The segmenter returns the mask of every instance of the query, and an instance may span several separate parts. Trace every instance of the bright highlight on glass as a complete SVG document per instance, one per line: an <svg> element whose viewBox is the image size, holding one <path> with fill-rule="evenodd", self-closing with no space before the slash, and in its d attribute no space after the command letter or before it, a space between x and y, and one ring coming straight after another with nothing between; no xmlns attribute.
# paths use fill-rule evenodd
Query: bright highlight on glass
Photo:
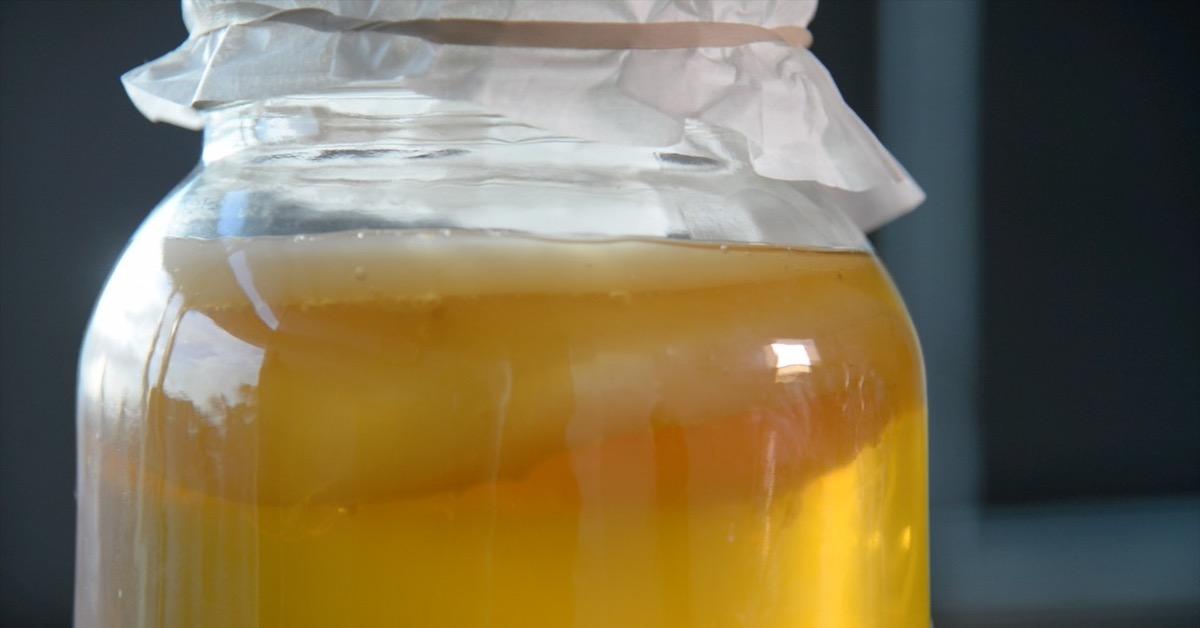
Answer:
<svg viewBox="0 0 1200 628"><path fill-rule="evenodd" d="M801 374L810 372L811 368L817 360L818 355L816 349L811 340L780 340L769 344L769 362L773 363L776 369L775 378L776 382L790 381Z"/></svg>

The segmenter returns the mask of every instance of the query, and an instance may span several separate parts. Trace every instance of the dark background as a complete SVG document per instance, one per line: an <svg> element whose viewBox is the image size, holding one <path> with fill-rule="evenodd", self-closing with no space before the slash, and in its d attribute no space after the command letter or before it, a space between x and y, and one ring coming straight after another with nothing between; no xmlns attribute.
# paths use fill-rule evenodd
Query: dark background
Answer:
<svg viewBox="0 0 1200 628"><path fill-rule="evenodd" d="M930 361L934 606L938 627L1005 625L1200 626L1200 524L1200 376L1197 327L1200 271L1197 183L1200 112L1196 9L1186 2L825 2L814 23L815 52L830 69L847 100L927 189L930 204L875 235L910 305ZM140 220L198 161L199 134L144 121L128 101L117 79L121 73L178 45L186 36L175 2L0 2L0 360L0 622L10 626L70 625L74 512L74 375L81 332L109 269ZM902 17L911 12L974 25L963 48L974 79L977 93L931 89L928 106L968 112L971 158L961 170L934 167L946 136L906 135L888 127L891 85L936 80L937 68L896 63L897 45L957 47L932 18L904 31ZM906 245L930 239L955 244L943 267L972 269L964 284L906 271ZM939 216L954 189L975 218L963 229ZM924 313L971 303L966 326L946 326ZM939 355L972 346L964 366L939 376ZM965 499L939 484L960 471L970 476ZM1049 572L1062 580L1033 595L1019 588ZM950 411L953 389L971 393Z"/></svg>

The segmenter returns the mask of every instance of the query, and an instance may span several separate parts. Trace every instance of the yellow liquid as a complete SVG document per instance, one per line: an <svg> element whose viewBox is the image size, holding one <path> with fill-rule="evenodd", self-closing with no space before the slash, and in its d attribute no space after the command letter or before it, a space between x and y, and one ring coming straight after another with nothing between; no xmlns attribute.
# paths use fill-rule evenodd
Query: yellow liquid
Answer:
<svg viewBox="0 0 1200 628"><path fill-rule="evenodd" d="M82 515L95 522L95 558L81 563L80 605L88 626L240 627L244 626L781 627L928 626L925 413L920 359L906 314L885 274L868 254L629 241L576 243L470 236L405 236L378 233L289 240L167 241L162 254L172 288L139 378L145 391L140 411L116 410L111 400L82 404L83 476ZM104 329L90 342L104 352Z"/></svg>

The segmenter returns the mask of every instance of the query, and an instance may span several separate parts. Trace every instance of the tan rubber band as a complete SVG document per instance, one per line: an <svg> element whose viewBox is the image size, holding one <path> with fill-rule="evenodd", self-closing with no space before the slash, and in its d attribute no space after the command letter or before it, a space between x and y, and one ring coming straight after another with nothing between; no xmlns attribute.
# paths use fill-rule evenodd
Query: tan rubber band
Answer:
<svg viewBox="0 0 1200 628"><path fill-rule="evenodd" d="M418 37L439 44L570 49L622 50L627 49L673 49L707 47L731 47L760 42L775 42L794 47L809 48L812 43L812 34L803 26L789 26L771 28L739 23L687 22L639 23L509 21L462 19L396 21L367 21L333 15L323 10L299 9L274 14L268 20L292 23L323 31L371 31L392 33Z"/></svg>

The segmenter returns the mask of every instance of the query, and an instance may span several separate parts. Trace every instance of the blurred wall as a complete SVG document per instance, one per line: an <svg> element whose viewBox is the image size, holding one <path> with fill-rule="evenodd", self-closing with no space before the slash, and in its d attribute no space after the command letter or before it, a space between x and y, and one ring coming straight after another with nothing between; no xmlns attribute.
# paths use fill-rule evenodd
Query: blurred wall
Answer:
<svg viewBox="0 0 1200 628"><path fill-rule="evenodd" d="M199 157L199 135L176 128L149 124L129 103L117 78L123 72L174 47L186 37L176 2L0 2L0 300L0 625L19 626L70 626L74 543L74 384L78 347L93 303L119 252L147 212L190 170Z"/></svg>
<svg viewBox="0 0 1200 628"><path fill-rule="evenodd" d="M1200 492L1200 318L1200 187L1200 91L1200 55L1195 4L1179 2L1071 2L995 3L985 5L981 108L983 345L985 356L982 395L986 496L996 502Z"/></svg>

